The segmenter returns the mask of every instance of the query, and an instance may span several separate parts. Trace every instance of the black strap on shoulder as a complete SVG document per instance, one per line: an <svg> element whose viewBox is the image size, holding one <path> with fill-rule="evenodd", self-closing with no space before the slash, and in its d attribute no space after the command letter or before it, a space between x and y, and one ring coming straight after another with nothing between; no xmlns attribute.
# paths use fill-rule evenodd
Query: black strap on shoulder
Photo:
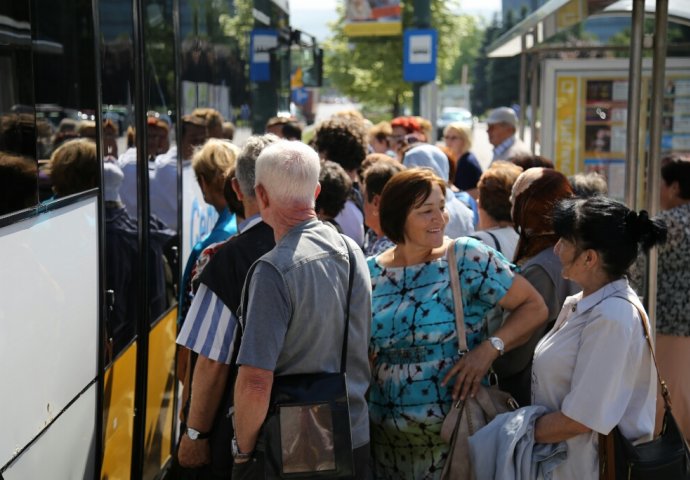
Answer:
<svg viewBox="0 0 690 480"><path fill-rule="evenodd" d="M495 244L495 247L498 252L503 253L502 250L501 245L497 237L489 231L487 230L486 232L493 240Z"/></svg>
<svg viewBox="0 0 690 480"><path fill-rule="evenodd" d="M496 236L487 230L482 230L481 232L487 233L492 239L495 245L495 247L494 247L498 252L503 253L502 250L501 245L499 241ZM484 240L479 237L475 235L468 235L468 237L475 239L485 244Z"/></svg>
<svg viewBox="0 0 690 480"><path fill-rule="evenodd" d="M348 280L348 286L346 304L345 324L341 355L341 361L340 372L345 374L346 370L347 349L348 343L350 310L351 298L354 278L355 260L355 256L347 240L341 235L348 252L349 271ZM250 280L259 261L257 259L248 271L242 293L241 311L239 316L240 320L240 328L244 331L244 324L246 320Z"/></svg>
<svg viewBox="0 0 690 480"><path fill-rule="evenodd" d="M350 307L354 276L355 262L355 257L348 242L343 235L343 240L346 246L348 253L349 268L347 297L346 302L346 307L345 324L343 341L341 355L341 363L340 372L345 374L346 370L347 348L348 344Z"/></svg>

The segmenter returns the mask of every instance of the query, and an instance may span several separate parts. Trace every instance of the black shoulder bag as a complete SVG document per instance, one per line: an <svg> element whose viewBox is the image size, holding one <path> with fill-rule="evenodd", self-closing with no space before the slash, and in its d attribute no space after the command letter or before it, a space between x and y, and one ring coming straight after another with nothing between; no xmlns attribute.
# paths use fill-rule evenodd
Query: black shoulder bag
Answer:
<svg viewBox="0 0 690 480"><path fill-rule="evenodd" d="M651 338L644 311L637 305L624 297L618 297L630 302L637 308L641 316L645 337L650 350L655 367L664 403L665 409L663 424L660 436L651 441L635 445L621 434L617 426L609 435L599 435L600 478L608 480L622 479L639 480L690 480L690 451L684 437L671 412L670 395L666 384L660 375Z"/></svg>
<svg viewBox="0 0 690 480"><path fill-rule="evenodd" d="M334 373L319 373L287 375L274 377L268 413L258 440L264 445L265 479L291 479L295 480L324 478L333 479L353 478L354 472L348 396L346 382L346 365L349 324L350 303L354 276L355 257L348 243L344 240L348 251L349 273L344 334L342 345L340 372Z"/></svg>

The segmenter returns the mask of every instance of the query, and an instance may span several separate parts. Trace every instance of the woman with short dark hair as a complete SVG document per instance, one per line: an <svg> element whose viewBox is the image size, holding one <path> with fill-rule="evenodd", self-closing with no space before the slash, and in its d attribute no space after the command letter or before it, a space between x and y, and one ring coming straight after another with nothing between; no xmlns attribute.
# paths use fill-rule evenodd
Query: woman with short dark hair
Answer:
<svg viewBox="0 0 690 480"><path fill-rule="evenodd" d="M598 434L609 434L616 426L625 437L634 442L651 440L653 434L656 393L656 378L641 322L647 320L637 296L628 284L625 273L638 256L641 247L646 250L665 239L666 230L661 223L649 219L646 212L635 213L621 203L604 197L594 197L587 199L568 199L559 203L554 213L554 229L559 238L555 250L563 266L563 276L576 282L582 287L582 292L567 298L553 329L540 341L535 350L532 375L532 404L544 406L551 412L537 419L534 435L536 443L558 443L564 441L567 445L567 458L553 470L553 480L595 478L599 476Z"/></svg>
<svg viewBox="0 0 690 480"><path fill-rule="evenodd" d="M375 479L439 479L449 446L440 439L441 425L453 402L475 393L495 358L522 342L545 321L546 309L538 293L521 277L512 271L512 265L494 250L475 240L465 237L452 240L443 235L448 218L445 208L446 182L428 169L414 168L396 174L386 183L381 196L379 210L382 231L396 246L368 259L372 283L372 337L370 341L373 380L369 398ZM460 280L467 340L470 351L459 356L449 268L457 269ZM484 321L485 313L497 304L512 311L503 326L488 340ZM458 263L449 266L447 251L454 248Z"/></svg>

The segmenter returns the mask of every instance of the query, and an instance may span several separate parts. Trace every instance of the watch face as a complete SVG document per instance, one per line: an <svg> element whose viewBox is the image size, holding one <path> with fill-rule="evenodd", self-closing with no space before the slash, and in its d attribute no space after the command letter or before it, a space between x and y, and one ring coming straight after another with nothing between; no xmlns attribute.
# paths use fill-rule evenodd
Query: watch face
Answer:
<svg viewBox="0 0 690 480"><path fill-rule="evenodd" d="M199 438L200 432L192 428L188 428L187 430L187 434L190 439L192 440L196 440Z"/></svg>
<svg viewBox="0 0 690 480"><path fill-rule="evenodd" d="M504 344L502 340L500 338L496 337L492 337L491 336L490 341L493 347L500 351L499 352L503 353L504 349Z"/></svg>

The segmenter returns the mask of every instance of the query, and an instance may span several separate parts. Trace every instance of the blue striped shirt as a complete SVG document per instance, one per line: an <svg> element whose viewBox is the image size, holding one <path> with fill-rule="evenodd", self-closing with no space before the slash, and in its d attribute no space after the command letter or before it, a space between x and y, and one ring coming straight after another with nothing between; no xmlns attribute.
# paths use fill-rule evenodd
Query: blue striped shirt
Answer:
<svg viewBox="0 0 690 480"><path fill-rule="evenodd" d="M226 364L230 364L233 356L236 336L238 332L238 321L236 317L214 292L202 283L193 299L185 321L177 338L177 343L209 359Z"/></svg>

